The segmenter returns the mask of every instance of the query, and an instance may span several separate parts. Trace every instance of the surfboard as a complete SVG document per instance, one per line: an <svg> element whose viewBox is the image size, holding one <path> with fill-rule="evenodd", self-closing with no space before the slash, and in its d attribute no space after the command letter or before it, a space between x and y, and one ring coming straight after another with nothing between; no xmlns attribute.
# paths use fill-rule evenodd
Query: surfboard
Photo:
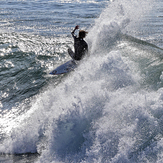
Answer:
<svg viewBox="0 0 163 163"><path fill-rule="evenodd" d="M67 73L73 70L77 67L77 63L73 60L69 60L69 61L63 64L56 68L48 74L54 75L58 75Z"/></svg>

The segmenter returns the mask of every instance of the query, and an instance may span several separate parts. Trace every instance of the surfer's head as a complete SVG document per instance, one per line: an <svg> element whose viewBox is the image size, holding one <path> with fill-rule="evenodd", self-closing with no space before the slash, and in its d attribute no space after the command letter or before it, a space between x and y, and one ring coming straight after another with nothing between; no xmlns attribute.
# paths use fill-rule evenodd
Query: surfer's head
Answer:
<svg viewBox="0 0 163 163"><path fill-rule="evenodd" d="M85 38L87 33L89 33L83 30L80 30L79 33L79 38Z"/></svg>

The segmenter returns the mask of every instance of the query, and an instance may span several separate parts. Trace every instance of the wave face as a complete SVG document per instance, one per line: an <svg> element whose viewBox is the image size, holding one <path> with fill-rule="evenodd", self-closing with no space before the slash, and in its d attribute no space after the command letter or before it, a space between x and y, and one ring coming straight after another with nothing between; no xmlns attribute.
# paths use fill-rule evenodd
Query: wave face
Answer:
<svg viewBox="0 0 163 163"><path fill-rule="evenodd" d="M34 43L30 43L34 37L25 41L25 45L33 46L33 53L27 51L25 47L20 50L21 45L15 45L11 46L12 56L7 55L13 63L13 54L18 56L17 51L21 51L20 62L25 56L29 63L36 65L32 68L28 65L30 79L35 84L33 88L37 90L32 93L29 81L26 87L28 94L20 100L16 106L16 99L8 110L3 108L2 115L0 120L2 129L0 133L1 139L0 153L14 155L24 155L30 153L34 153L35 158L33 162L54 162L109 163L116 163L120 162L127 163L136 162L134 163L147 162L157 163L162 162L163 152L163 88L162 90L163 82L163 49L159 47L160 43L154 45L151 40L152 34L149 36L143 35L145 41L140 40L139 29L144 19L143 15L150 15L152 2L126 0L124 1L118 0L116 1L108 2L107 6L96 20L94 24L89 30L87 41L89 43L90 55L82 60L78 68L68 74L53 78L46 75L53 67L52 62L58 65L66 61L67 57L65 53L68 43L71 47L73 43L68 41L71 37L67 36L59 37L54 39L41 41L47 37L41 36L42 37L35 36ZM40 50L34 45L37 39L40 47L44 47L46 55L42 56ZM3 107L8 106L7 100L4 95ZM57 51L54 56L49 52L57 50L61 47L61 51ZM17 82L17 90L21 91L21 83ZM21 35L24 40L30 36L25 35ZM18 72L20 76L27 71ZM15 52L13 51L15 48L20 48ZM42 80L38 80L39 76L42 76ZM9 68L13 67L8 63ZM60 58L58 54L63 54ZM19 65L23 69L24 65ZM87 3L85 0L81 2ZM139 36L136 39L135 35Z"/></svg>

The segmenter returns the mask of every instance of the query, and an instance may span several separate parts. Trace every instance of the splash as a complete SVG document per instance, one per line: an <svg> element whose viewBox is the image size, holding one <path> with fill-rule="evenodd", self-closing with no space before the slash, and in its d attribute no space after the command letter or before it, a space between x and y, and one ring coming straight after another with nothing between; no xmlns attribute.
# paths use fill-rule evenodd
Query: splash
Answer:
<svg viewBox="0 0 163 163"><path fill-rule="evenodd" d="M95 22L95 26L91 29L89 33L88 40L90 42L91 48L91 54L97 53L98 49L101 53L104 49L110 50L108 49L117 42L119 38L118 34L122 32L127 33L131 33L133 34L133 28L138 28L134 30L138 30L139 26L138 25L145 14L149 13L153 6L154 5L152 0L147 2L148 1L144 1L136 0L137 1L129 0L124 1L122 0L118 0L116 1L112 1L103 11L100 16Z"/></svg>
<svg viewBox="0 0 163 163"><path fill-rule="evenodd" d="M162 73L160 73L161 65L159 61L159 57L152 54L156 52L154 47L147 47L141 44L131 42L120 37L121 33L131 28L132 22L137 21L144 11L143 9L146 3L143 1L113 1L102 13L89 33L88 40L91 47L91 54L89 58L84 59L75 71L63 77L60 83L56 85L50 83L48 87L39 94L31 102L31 107L26 113L15 129L10 130L9 137L5 140L0 148L0 152L19 153L36 152L40 154L38 162L110 162L115 163L120 162L156 162L162 159L163 148L162 147L162 116L163 92L162 88L152 89L153 84L161 85ZM149 75L145 72L145 68L154 70L156 65L159 67L155 70L158 73L156 82L148 82L144 84L147 75L151 80L154 73ZM142 63L148 63L142 68ZM137 8L136 12L133 10Z"/></svg>

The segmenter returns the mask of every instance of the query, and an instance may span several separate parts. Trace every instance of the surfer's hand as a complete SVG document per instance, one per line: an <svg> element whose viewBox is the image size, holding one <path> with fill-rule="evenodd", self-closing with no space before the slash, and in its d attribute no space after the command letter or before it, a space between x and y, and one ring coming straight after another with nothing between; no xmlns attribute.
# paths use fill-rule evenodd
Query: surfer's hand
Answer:
<svg viewBox="0 0 163 163"><path fill-rule="evenodd" d="M80 28L79 27L78 24L76 27L75 25L75 30Z"/></svg>

